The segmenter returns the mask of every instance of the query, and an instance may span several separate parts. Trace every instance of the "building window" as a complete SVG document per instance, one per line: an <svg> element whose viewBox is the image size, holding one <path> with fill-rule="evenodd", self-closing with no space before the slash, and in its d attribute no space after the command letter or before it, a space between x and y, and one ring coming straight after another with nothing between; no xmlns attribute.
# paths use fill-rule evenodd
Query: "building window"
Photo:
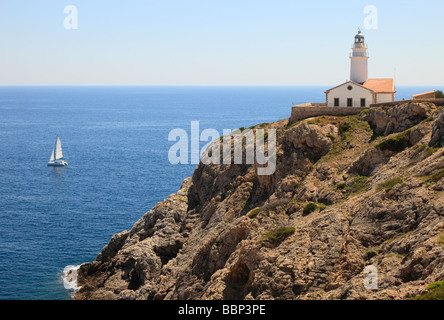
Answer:
<svg viewBox="0 0 444 320"><path fill-rule="evenodd" d="M340 103L340 99L338 98L334 98L334 105L335 107L339 107Z"/></svg>
<svg viewBox="0 0 444 320"><path fill-rule="evenodd" d="M361 107L365 107L366 105L366 99L365 98L361 98L361 105L360 103Z"/></svg>
<svg viewBox="0 0 444 320"><path fill-rule="evenodd" d="M352 98L348 98L347 101L347 107L352 107L353 105L353 99Z"/></svg>

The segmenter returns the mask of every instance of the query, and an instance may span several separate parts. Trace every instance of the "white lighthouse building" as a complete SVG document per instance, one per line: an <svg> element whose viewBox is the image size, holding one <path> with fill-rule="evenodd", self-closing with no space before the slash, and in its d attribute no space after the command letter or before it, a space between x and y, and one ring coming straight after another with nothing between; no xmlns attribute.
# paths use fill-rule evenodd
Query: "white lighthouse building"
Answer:
<svg viewBox="0 0 444 320"><path fill-rule="evenodd" d="M358 33L355 37L354 46L353 44L352 53L350 57L351 61L351 67L350 80L355 82L361 84L365 83L368 79L368 61L369 57L367 52L367 48L365 44L365 39L360 29Z"/></svg>
<svg viewBox="0 0 444 320"><path fill-rule="evenodd" d="M326 97L326 103L327 107L364 107L368 108L371 104L392 102L395 101L395 79L368 79L368 62L369 58L365 42L365 38L360 29L355 37L351 55L350 56L351 63L350 74L350 80L329 90L325 91Z"/></svg>

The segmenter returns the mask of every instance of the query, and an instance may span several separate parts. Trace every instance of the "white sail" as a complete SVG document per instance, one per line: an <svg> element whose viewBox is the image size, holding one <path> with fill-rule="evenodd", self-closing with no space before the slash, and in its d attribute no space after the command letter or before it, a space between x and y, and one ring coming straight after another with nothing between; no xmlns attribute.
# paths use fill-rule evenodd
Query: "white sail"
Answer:
<svg viewBox="0 0 444 320"><path fill-rule="evenodd" d="M51 155L50 159L48 163L48 166L57 167L68 166L67 162L60 159L63 159L63 154L62 150L61 141L58 135L53 149Z"/></svg>
<svg viewBox="0 0 444 320"><path fill-rule="evenodd" d="M55 160L54 154L55 148L53 148L49 162L50 161L51 162Z"/></svg>
<svg viewBox="0 0 444 320"><path fill-rule="evenodd" d="M56 144L54 148L55 150L55 160L58 160L63 158L62 148L60 138L57 136Z"/></svg>

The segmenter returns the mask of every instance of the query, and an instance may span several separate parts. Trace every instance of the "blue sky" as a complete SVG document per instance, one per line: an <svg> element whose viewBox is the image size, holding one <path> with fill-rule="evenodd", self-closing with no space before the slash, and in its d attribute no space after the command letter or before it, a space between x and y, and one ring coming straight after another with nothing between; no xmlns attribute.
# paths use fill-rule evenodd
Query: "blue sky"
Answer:
<svg viewBox="0 0 444 320"><path fill-rule="evenodd" d="M442 17L444 1L432 0L349 1L231 0L132 0L123 1L101 0L0 0L0 85L335 85L349 79L351 44L359 26L363 30L369 49L369 77L376 78L396 77L397 85L443 85L444 66L443 55L444 49ZM78 30L64 29L64 7L72 4L78 8ZM378 12L377 29L366 29L364 8L372 4Z"/></svg>

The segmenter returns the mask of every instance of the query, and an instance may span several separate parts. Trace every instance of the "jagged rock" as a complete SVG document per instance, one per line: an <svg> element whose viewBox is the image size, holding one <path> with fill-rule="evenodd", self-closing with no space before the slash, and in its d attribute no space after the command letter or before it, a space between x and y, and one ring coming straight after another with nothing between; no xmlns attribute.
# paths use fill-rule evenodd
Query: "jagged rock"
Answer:
<svg viewBox="0 0 444 320"><path fill-rule="evenodd" d="M396 107L371 109L369 114L362 116L374 126L376 132L386 134L408 130L406 149L396 152L381 151L371 139L373 134L361 126L350 129L351 143L343 143L336 126L319 120L317 125L302 123L288 127L283 121L268 125L279 132L276 169L272 176L259 177L255 165L199 164L192 177L185 180L178 192L149 210L131 229L113 236L94 261L81 266L77 277L81 288L75 295L76 299L330 299L405 299L423 293L427 284L444 280L444 180L439 173L444 167L444 149L427 149L428 144L436 148L442 148L444 111L417 126L437 108L430 104L407 103ZM367 266L373 266L378 273L378 289L365 288ZM309 213L303 212L308 202L314 202L316 209ZM339 125L342 120L338 117L334 121Z"/></svg>
<svg viewBox="0 0 444 320"><path fill-rule="evenodd" d="M390 134L404 131L410 128L431 116L432 112L436 110L435 106L431 104L409 102L396 107L385 107L371 108L368 115L363 115L366 119L374 128L375 134L382 134L386 136Z"/></svg>
<svg viewBox="0 0 444 320"><path fill-rule="evenodd" d="M433 126L432 134L429 145L433 147L443 147L444 145L444 111L441 111L438 116L436 120L434 121Z"/></svg>
<svg viewBox="0 0 444 320"><path fill-rule="evenodd" d="M349 170L350 173L354 173L360 175L366 176L370 176L375 169L379 166L384 164L388 162L390 158L386 156L384 152L379 149L375 147L371 147L362 153L362 154L351 166Z"/></svg>
<svg viewBox="0 0 444 320"><path fill-rule="evenodd" d="M338 132L338 128L332 125L327 125L323 127L316 125L310 125L306 123L303 123L285 132L283 139L283 143L289 144L296 150L301 150L306 151L310 158L318 158L324 155L331 150L333 143L331 136L337 136Z"/></svg>
<svg viewBox="0 0 444 320"><path fill-rule="evenodd" d="M160 270L169 260L175 257L182 246L184 238L180 231L182 222L186 214L188 206L186 195L192 180L188 178L183 183L181 188L177 194L171 195L168 199L157 205L140 219L129 232L125 231L112 237L110 243L106 245L93 263L82 265L79 270L80 283L83 287L76 293L77 299L118 299L119 295L115 292L124 292L124 296L128 297L127 289L134 291L160 276ZM94 273L94 277L89 276Z"/></svg>

